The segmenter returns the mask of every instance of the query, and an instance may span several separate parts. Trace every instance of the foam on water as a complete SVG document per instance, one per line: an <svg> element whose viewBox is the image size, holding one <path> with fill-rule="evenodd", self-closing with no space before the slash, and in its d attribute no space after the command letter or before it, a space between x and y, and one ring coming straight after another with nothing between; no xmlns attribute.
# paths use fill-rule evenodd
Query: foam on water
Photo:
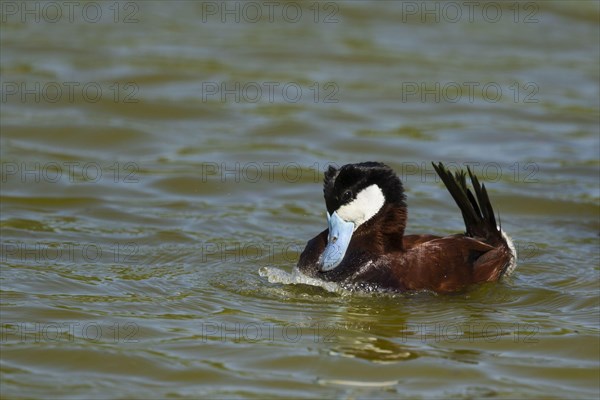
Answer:
<svg viewBox="0 0 600 400"><path fill-rule="evenodd" d="M317 383L324 385L335 385L355 387L366 388L381 388L385 387L394 386L400 383L400 380L380 381L361 381L349 380L327 379L322 379L317 379Z"/></svg>
<svg viewBox="0 0 600 400"><path fill-rule="evenodd" d="M258 270L260 277L266 277L269 283L294 284L302 284L321 287L330 292L339 293L346 292L339 284L332 282L328 282L306 276L296 268L293 269L291 273L279 269L274 267L263 267Z"/></svg>
<svg viewBox="0 0 600 400"><path fill-rule="evenodd" d="M269 283L278 283L287 285L300 284L321 287L329 292L341 295L364 296L382 295L394 297L400 295L400 293L379 288L379 287L363 283L359 284L355 284L345 283L341 284L333 282L329 282L307 276L295 268L290 273L274 267L262 267L258 270L260 277L266 277Z"/></svg>

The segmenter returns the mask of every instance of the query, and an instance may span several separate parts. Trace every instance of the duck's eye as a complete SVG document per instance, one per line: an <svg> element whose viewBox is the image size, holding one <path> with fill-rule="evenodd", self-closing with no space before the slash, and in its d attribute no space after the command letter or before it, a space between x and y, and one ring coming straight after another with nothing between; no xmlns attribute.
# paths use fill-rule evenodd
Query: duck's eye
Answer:
<svg viewBox="0 0 600 400"><path fill-rule="evenodd" d="M352 197L352 193L349 189L348 191L345 191L342 196L342 201L345 202L351 199Z"/></svg>

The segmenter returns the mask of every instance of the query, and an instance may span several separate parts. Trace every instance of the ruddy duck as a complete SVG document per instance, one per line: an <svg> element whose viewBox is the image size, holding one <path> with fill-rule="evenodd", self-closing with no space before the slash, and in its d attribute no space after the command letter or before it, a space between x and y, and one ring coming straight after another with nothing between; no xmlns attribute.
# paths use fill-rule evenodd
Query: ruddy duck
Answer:
<svg viewBox="0 0 600 400"><path fill-rule="evenodd" d="M399 291L428 290L443 293L456 291L474 283L496 281L505 274L512 272L516 265L516 252L512 242L497 225L494 214L485 186L467 169L475 194L467 187L465 171L459 171L452 175L442 163L433 166L460 209L466 226L466 233L443 237L432 235L404 235L407 217L407 210L402 182L390 167L377 161L345 165L338 169L330 166L324 175L324 196L327 210L328 228L309 241L301 255L297 267L305 275L323 280L336 282L351 288L379 289Z"/></svg>

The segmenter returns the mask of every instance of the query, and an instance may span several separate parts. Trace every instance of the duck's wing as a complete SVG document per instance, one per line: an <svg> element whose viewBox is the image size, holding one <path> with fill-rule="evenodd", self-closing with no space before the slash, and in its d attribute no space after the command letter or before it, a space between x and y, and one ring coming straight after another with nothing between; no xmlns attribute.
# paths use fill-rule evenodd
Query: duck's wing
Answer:
<svg viewBox="0 0 600 400"><path fill-rule="evenodd" d="M496 247L477 239L462 235L455 235L446 237L435 237L429 240L407 237L412 245L406 249L401 261L393 269L396 280L403 290L432 290L438 292L453 292L473 283L498 280L509 258L502 246Z"/></svg>

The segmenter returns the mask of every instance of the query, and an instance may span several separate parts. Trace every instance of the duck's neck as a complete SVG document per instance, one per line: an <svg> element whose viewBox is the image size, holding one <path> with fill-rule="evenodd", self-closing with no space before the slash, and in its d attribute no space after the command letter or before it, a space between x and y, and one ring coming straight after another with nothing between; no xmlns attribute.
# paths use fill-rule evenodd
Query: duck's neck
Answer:
<svg viewBox="0 0 600 400"><path fill-rule="evenodd" d="M365 223L365 234L371 235L373 240L372 245L376 246L378 252L385 253L403 251L403 239L407 218L407 210L405 204L397 204L392 203L384 205L376 217Z"/></svg>

